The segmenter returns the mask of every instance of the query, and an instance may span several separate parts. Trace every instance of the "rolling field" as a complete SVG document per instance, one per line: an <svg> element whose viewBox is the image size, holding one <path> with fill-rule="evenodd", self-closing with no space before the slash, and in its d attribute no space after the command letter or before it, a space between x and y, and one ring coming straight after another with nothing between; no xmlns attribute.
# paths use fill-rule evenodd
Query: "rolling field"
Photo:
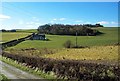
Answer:
<svg viewBox="0 0 120 81"><path fill-rule="evenodd" d="M3 32L2 35L1 41L2 40L1 42L5 42L16 39L24 37L32 33L25 33L13 32Z"/></svg>
<svg viewBox="0 0 120 81"><path fill-rule="evenodd" d="M99 46L108 45L112 45L118 42L118 28L99 28L97 29L105 34L102 34L98 36L79 36L77 37L78 39L78 45L87 46ZM50 41L46 41L34 40L28 40L21 43L11 48L21 49L24 48L63 48L63 44L68 40L71 40L74 45L75 45L75 41L76 37L75 36L68 36L52 35L46 35L46 38L50 39Z"/></svg>
<svg viewBox="0 0 120 81"><path fill-rule="evenodd" d="M118 28L98 28L98 30L104 33L104 34L97 36L78 36L78 45L89 46L88 48L76 49L65 49L63 45L67 40L71 40L74 45L75 43L75 36L69 36L51 35L46 35L46 38L50 39L50 41L32 40L28 40L18 44L18 45L5 49L5 51L14 54L19 54L27 56L41 56L46 58L61 59L66 59L83 60L112 60L117 61L118 59L118 46L113 44L116 44L118 41ZM18 38L19 35L22 36L29 34L30 33L25 33L25 30L23 34L22 30L20 34L20 32L17 32L12 35L14 37L9 36L9 33L5 34L4 32L3 35L3 40L9 40L11 38Z"/></svg>
<svg viewBox="0 0 120 81"><path fill-rule="evenodd" d="M3 53L3 56L10 57L8 58L14 59L22 63L26 63L29 67L29 65L34 68L34 67L38 67L35 70L39 69L47 73L51 72L55 72L55 74L59 79L59 76L62 76L67 78L71 77L72 74L74 78L80 78L81 81L81 75L86 78L86 77L95 78L92 76L98 77L95 81L100 79L100 80L105 77L105 81L111 81L109 80L110 79L106 80L106 77L110 76L111 79L115 78L119 76L118 69L120 68L116 68L119 66L119 56L118 52L120 52L120 50L118 50L119 46L118 41L118 32L117 28L99 28L100 31L104 33L104 34L97 36L78 36L78 44L80 45L87 46L89 47L81 48L64 48L63 45L67 40L71 40L75 45L75 36L70 36L50 35L46 35L46 36L50 41L30 40L25 41L18 44L18 45L6 48ZM21 32L22 34L26 32ZM77 74L78 76L78 77L76 76ZM117 80L112 80L115 81Z"/></svg>

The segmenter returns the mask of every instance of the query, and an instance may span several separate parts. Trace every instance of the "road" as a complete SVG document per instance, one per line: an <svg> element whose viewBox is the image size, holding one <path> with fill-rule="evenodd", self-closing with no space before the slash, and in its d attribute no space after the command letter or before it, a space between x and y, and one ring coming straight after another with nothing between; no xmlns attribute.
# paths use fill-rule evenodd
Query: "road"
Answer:
<svg viewBox="0 0 120 81"><path fill-rule="evenodd" d="M43 79L39 77L31 74L23 71L13 66L7 64L1 61L0 62L0 73L4 74L8 79L17 79L17 81L21 79L41 79ZM26 81L27 80L25 80L25 81Z"/></svg>

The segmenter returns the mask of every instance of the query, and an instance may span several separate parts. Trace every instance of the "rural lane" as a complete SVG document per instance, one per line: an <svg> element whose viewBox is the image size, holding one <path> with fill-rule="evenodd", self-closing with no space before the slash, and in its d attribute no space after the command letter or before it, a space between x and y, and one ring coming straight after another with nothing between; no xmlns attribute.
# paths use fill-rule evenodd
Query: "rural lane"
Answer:
<svg viewBox="0 0 120 81"><path fill-rule="evenodd" d="M7 64L1 61L0 62L0 73L4 74L8 79L43 79L39 77L31 74L23 71L13 66Z"/></svg>

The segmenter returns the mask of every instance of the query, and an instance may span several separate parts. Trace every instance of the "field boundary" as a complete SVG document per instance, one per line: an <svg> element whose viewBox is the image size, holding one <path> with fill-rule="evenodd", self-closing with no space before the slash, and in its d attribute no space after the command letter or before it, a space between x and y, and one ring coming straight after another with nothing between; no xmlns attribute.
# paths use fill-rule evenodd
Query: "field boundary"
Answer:
<svg viewBox="0 0 120 81"><path fill-rule="evenodd" d="M2 56L3 56L17 61L21 63L26 63L28 67L29 66L38 68L41 70L47 73L47 72L51 72L51 71L55 73L56 74L58 78L65 78L67 77L69 79L86 80L84 81L88 80L97 81L95 80L100 81L104 81L102 80L109 81L119 81L120 79L120 72L119 74L120 70L119 68L116 64L115 66L100 64L101 63L85 63L80 61L72 60L57 60L46 58L38 57L40 58L36 57L29 57L18 55L8 53L4 52L3 51Z"/></svg>

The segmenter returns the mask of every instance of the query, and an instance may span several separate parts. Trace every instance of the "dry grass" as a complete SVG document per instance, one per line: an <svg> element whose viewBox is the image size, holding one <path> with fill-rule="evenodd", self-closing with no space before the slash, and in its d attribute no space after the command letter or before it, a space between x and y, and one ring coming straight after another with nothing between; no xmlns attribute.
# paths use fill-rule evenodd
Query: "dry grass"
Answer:
<svg viewBox="0 0 120 81"><path fill-rule="evenodd" d="M21 49L9 48L4 51L14 54L19 54L21 55L33 57L33 56L36 57L43 57L47 58L60 59L67 59L82 60L110 60L117 61L118 59L118 46L114 45L112 46L96 46L88 48L74 49L63 49L65 48L59 49L45 48L37 49L33 48L25 49Z"/></svg>
<svg viewBox="0 0 120 81"><path fill-rule="evenodd" d="M63 50L60 52L53 54L48 54L50 55L47 54L42 57L48 58L59 59L67 59L82 60L118 60L118 46L97 46L95 47L88 48L78 49L67 49Z"/></svg>

